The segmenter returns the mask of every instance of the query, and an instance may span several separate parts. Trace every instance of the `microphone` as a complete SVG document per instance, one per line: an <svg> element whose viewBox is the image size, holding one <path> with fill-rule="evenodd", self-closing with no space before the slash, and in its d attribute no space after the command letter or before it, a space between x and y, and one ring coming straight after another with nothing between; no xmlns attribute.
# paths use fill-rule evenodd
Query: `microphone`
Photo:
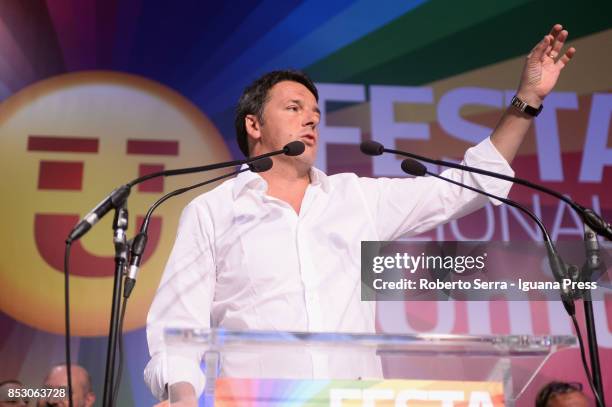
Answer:
<svg viewBox="0 0 612 407"><path fill-rule="evenodd" d="M368 141L363 141L360 145L360 149L362 153L373 156L382 155L384 151L384 146L381 144L375 141L371 140L366 140Z"/></svg>
<svg viewBox="0 0 612 407"><path fill-rule="evenodd" d="M284 146L283 151L284 154L288 156L297 156L302 154L305 150L305 144L298 140L296 140L291 142Z"/></svg>
<svg viewBox="0 0 612 407"><path fill-rule="evenodd" d="M269 157L265 157L256 160L250 163L248 168L243 168L188 187L184 187L168 193L157 200L149 209L141 226L140 232L135 237L131 246L131 250L130 263L125 280L123 297L128 299L135 285L137 276L148 239L148 229L153 212L158 207L169 198L182 194L191 190L238 174L250 170L256 173L264 172L270 170L273 165L273 160ZM302 142L297 142L300 144L304 145Z"/></svg>
<svg viewBox="0 0 612 407"><path fill-rule="evenodd" d="M408 174L417 177L423 176L427 174L427 168L421 163L413 159L406 159L402 161L401 166L402 170Z"/></svg>
<svg viewBox="0 0 612 407"><path fill-rule="evenodd" d="M263 158L284 154L290 156L296 156L302 154L305 149L305 145L301 141L295 140L284 146L283 149L267 153L241 160L236 160L201 166L161 171L143 176L135 179L126 184L119 187L103 200L74 227L65 242L70 243L80 238L86 233L103 217L112 209L119 208L127 199L131 191L132 187L152 178L188 174L202 172L252 163Z"/></svg>
<svg viewBox="0 0 612 407"><path fill-rule="evenodd" d="M584 225L584 238L586 258L582 268L582 275L588 282L593 278L599 278L606 271L606 267L600 256L600 247L596 235L588 225Z"/></svg>
<svg viewBox="0 0 612 407"><path fill-rule="evenodd" d="M567 203L582 219L585 224L586 224L598 234L612 241L612 226L608 223L598 214L592 210L578 204L571 199L553 190L521 178L504 175L478 168L450 162L442 160L433 159L407 152L385 148L382 144L371 140L360 143L360 149L364 154L373 156L380 155L384 152L403 156L434 164L446 167L459 169L508 181L528 187L553 196Z"/></svg>
<svg viewBox="0 0 612 407"><path fill-rule="evenodd" d="M402 170L408 174L418 177L426 174L440 179L470 190L488 197L496 199L504 203L520 210L529 216L538 226L542 232L544 237L544 242L547 252L550 267L553 274L558 282L563 283L562 279L570 277L566 263L562 260L541 220L531 211L522 205L509 199L500 197L490 193L431 172L421 163L411 158L408 158L402 161L401 166ZM561 300L566 310L570 316L575 316L575 305L573 299L573 291L561 283Z"/></svg>
<svg viewBox="0 0 612 407"><path fill-rule="evenodd" d="M249 169L253 172L258 173L267 171L271 169L273 165L273 161L270 157L266 157L261 159L260 159L249 164Z"/></svg>
<svg viewBox="0 0 612 407"><path fill-rule="evenodd" d="M67 238L66 243L70 243L79 238L89 231L102 217L112 209L120 207L125 201L131 192L131 187L128 185L122 185L111 192L111 194L104 199L90 212L74 227Z"/></svg>

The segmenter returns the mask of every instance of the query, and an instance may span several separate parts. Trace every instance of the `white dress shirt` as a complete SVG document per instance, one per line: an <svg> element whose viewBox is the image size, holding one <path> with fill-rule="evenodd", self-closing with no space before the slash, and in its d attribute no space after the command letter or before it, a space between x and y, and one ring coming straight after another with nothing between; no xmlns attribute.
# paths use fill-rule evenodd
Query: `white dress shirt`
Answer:
<svg viewBox="0 0 612 407"><path fill-rule="evenodd" d="M449 220L463 216L483 206L487 201L486 197L434 178L365 178L349 173L328 176L316 169L311 170L311 182L306 191L299 214L287 203L267 195L267 182L255 173L245 172L193 200L182 212L176 240L148 316L147 335L151 360L145 370L145 379L155 396L161 399L165 397L165 385L183 381L192 383L199 395L204 385L198 362L190 355L167 357L163 337L164 327L219 327L234 329L375 333L375 303L360 300L360 241L391 241L403 236L419 234ZM487 138L478 145L467 150L464 159L465 164L513 176L512 169ZM500 196L507 196L511 183L456 170L447 170L442 175ZM176 366L169 378L168 365ZM313 360L313 374L317 367Z"/></svg>

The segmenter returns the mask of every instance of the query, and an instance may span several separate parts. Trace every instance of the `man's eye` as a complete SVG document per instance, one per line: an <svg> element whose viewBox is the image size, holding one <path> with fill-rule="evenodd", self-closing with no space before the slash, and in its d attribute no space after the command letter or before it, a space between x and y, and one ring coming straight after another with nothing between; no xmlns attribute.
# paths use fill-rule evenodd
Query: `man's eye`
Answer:
<svg viewBox="0 0 612 407"><path fill-rule="evenodd" d="M291 105L293 106L289 106L288 109L289 110L294 111L298 111L298 106L297 106Z"/></svg>

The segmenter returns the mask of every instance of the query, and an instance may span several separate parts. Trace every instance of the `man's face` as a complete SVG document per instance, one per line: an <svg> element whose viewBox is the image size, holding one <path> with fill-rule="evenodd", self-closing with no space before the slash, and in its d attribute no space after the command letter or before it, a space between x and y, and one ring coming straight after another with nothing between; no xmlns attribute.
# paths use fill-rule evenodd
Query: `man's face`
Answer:
<svg viewBox="0 0 612 407"><path fill-rule="evenodd" d="M85 377L86 373L81 368L73 367L72 370L72 390L73 405L76 407L92 407L96 397L86 391ZM67 374L65 366L61 366L53 369L45 381L44 385L48 387L62 387L67 389ZM39 402L38 407L52 406L61 407L67 407L69 404L67 396L64 400L54 400L51 402Z"/></svg>
<svg viewBox="0 0 612 407"><path fill-rule="evenodd" d="M295 157L286 157L309 168L315 163L319 136L318 129L320 118L320 112L314 95L302 84L291 81L282 81L273 86L268 93L268 99L264 107L263 118L263 125L252 115L251 119L256 121L250 132L256 141L251 156L281 149L288 143L295 140L302 141L306 147L305 151L302 155Z"/></svg>

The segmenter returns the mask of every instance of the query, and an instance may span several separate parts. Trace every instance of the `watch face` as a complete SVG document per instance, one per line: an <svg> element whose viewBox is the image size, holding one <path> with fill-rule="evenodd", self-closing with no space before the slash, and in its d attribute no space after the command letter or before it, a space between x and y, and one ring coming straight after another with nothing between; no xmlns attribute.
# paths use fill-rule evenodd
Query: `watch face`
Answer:
<svg viewBox="0 0 612 407"><path fill-rule="evenodd" d="M521 111L535 117L536 116L541 112L543 108L543 104L542 104L537 108L535 108L529 105L525 102L520 100L517 96L514 96L511 101L511 104L517 108Z"/></svg>
<svg viewBox="0 0 612 407"><path fill-rule="evenodd" d="M524 111L526 106L527 106L526 103L522 102L518 97L514 96L511 101L511 104L519 109L519 110Z"/></svg>

